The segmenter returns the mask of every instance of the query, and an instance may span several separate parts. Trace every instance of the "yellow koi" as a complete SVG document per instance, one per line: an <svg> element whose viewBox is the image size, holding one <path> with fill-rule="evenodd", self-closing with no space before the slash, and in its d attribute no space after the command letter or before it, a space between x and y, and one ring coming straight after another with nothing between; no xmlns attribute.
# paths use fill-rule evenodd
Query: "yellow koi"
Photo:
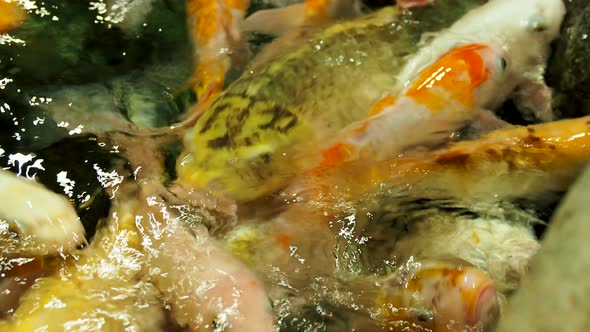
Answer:
<svg viewBox="0 0 590 332"><path fill-rule="evenodd" d="M417 156L409 156L377 162L362 160L346 163L338 167L329 167L317 169L302 176L294 191L298 191L306 198L307 204L315 202L323 213L328 210L333 211L335 206L340 206L337 202L356 200L376 190L401 185L421 186L433 195L442 190L445 194L465 199L472 198L485 192L492 192L498 200L504 197L515 197L531 192L537 192L546 188L564 190L575 176L577 168L590 159L590 117L584 117L528 126L514 126L493 131L474 141L461 141L440 149ZM513 185L516 177L521 184L517 188Z"/></svg>

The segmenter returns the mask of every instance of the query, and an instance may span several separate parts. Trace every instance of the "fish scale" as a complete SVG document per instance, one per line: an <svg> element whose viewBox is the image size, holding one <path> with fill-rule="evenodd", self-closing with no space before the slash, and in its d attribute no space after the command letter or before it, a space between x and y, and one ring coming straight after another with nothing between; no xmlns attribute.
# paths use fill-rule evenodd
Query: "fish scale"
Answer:
<svg viewBox="0 0 590 332"><path fill-rule="evenodd" d="M262 52L249 68L210 104L194 128L185 139L185 156L179 159L178 172L180 180L205 188L213 179L217 184L216 191L240 200L249 200L278 189L289 178L311 163L317 143L334 135L345 126L366 116L372 104L388 93L397 85L396 76L410 55L417 51L423 33L444 28L465 12L458 10L444 20L439 18L432 24L419 24L410 14L391 7L355 20L335 24L315 34L306 29L280 39ZM301 158L303 151L308 158Z"/></svg>

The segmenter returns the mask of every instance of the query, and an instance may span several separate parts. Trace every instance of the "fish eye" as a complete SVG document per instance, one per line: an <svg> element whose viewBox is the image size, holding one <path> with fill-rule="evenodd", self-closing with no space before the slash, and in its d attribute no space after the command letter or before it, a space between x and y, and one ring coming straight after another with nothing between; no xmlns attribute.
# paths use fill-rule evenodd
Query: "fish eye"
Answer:
<svg viewBox="0 0 590 332"><path fill-rule="evenodd" d="M543 16L538 15L534 15L528 22L527 28L529 31L536 32L542 32L546 30L547 30L547 25L546 21Z"/></svg>

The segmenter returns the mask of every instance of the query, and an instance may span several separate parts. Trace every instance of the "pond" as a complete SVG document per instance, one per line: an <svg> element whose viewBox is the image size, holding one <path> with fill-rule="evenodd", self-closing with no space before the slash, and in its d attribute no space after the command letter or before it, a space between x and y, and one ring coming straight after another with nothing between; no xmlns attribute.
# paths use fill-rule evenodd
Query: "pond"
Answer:
<svg viewBox="0 0 590 332"><path fill-rule="evenodd" d="M519 288L554 213L590 156L587 84L590 66L586 56L590 6L583 1L533 0L526 2L491 0L385 1L191 0L124 0L62 1L0 0L0 187L0 331L494 331L506 304Z"/></svg>

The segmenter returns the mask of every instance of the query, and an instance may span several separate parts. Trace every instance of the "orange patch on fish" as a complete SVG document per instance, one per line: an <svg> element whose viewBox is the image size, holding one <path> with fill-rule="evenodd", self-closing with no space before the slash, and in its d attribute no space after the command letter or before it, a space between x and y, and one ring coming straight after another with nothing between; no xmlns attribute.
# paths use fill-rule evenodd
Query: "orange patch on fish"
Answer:
<svg viewBox="0 0 590 332"><path fill-rule="evenodd" d="M312 18L328 17L328 8L330 5L332 0L306 0L304 6L304 15L306 19Z"/></svg>
<svg viewBox="0 0 590 332"><path fill-rule="evenodd" d="M0 0L0 33L5 33L20 26L24 21L26 19L27 13L24 9L17 4L16 0L9 2L4 0Z"/></svg>
<svg viewBox="0 0 590 332"><path fill-rule="evenodd" d="M396 98L392 96L387 96L378 101L371 109L368 114L369 116L373 116L383 112L384 109L395 104L396 100Z"/></svg>
<svg viewBox="0 0 590 332"><path fill-rule="evenodd" d="M276 239L282 248L287 249L288 249L291 244L291 237L285 234L278 234L277 236L276 234Z"/></svg>
<svg viewBox="0 0 590 332"><path fill-rule="evenodd" d="M204 0L192 0L187 2L187 16L189 19L189 23L194 23L192 33L197 45L202 46L213 40L218 35L225 33L225 27L231 26L233 19L230 11L228 7L218 1Z"/></svg>
<svg viewBox="0 0 590 332"><path fill-rule="evenodd" d="M220 26L215 22L218 22L217 16L218 8L214 6L207 7L201 4L200 1L189 1L187 7L188 17L199 15L199 19L195 22L193 35L198 44L204 44L211 40L219 30Z"/></svg>
<svg viewBox="0 0 590 332"><path fill-rule="evenodd" d="M416 102L425 106L432 112L436 112L442 110L448 104L449 100L455 100L464 105L470 107L474 105L473 94L474 90L487 80L491 71L487 68L480 52L490 48L486 45L480 44L468 44L453 49L441 57L438 61L422 72L406 92L407 96L413 98Z"/></svg>
<svg viewBox="0 0 590 332"><path fill-rule="evenodd" d="M227 67L225 63L221 60L216 59L208 61L204 61L198 64L194 72L193 76L196 82L194 89L199 101L200 105L207 105L217 93L223 89L224 77Z"/></svg>
<svg viewBox="0 0 590 332"><path fill-rule="evenodd" d="M352 131L356 134L361 134L365 132L366 132L367 128L369 127L369 123L368 122L364 122L359 126Z"/></svg>
<svg viewBox="0 0 590 332"><path fill-rule="evenodd" d="M231 7L229 8L236 9L242 11L246 11L249 5L249 1L245 0L226 0L225 2L227 6Z"/></svg>
<svg viewBox="0 0 590 332"><path fill-rule="evenodd" d="M338 143L323 151L322 155L324 159L320 165L322 167L324 167L338 164L347 159L351 154L352 148L349 144L343 143Z"/></svg>

